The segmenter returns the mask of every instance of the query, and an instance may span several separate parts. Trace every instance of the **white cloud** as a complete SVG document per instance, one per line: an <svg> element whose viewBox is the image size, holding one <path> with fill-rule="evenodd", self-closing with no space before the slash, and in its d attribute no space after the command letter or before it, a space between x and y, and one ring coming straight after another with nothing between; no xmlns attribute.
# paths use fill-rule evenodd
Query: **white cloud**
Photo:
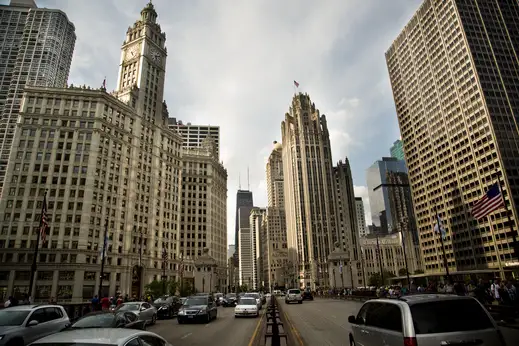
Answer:
<svg viewBox="0 0 519 346"><path fill-rule="evenodd" d="M228 227L229 243L233 242L235 199L240 171L243 185L248 165L256 205L266 205L265 176L265 156L269 155L273 139L280 141L280 126L294 93L292 80L300 81L300 91L309 93L321 113L327 115L334 159L349 157L356 185L364 185L364 170L376 159L386 154L390 146L399 135L384 56L385 51L423 0L329 0L322 2L307 0L250 0L246 1L224 0L213 1L195 0L153 0L162 30L166 32L168 52L165 98L171 115L186 122L221 125L221 158L228 170ZM75 25L78 38L70 76L71 83L99 86L106 75L109 90L115 88L120 58L120 50L127 28L135 22L147 0L38 0L39 7L63 9Z"/></svg>

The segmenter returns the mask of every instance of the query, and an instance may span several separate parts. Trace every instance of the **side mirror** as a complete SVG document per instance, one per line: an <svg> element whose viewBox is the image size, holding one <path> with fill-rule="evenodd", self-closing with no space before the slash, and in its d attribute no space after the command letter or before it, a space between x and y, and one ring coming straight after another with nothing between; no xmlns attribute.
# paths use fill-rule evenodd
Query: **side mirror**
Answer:
<svg viewBox="0 0 519 346"><path fill-rule="evenodd" d="M140 310L141 311L143 311L147 309L145 307L141 307Z"/></svg>
<svg viewBox="0 0 519 346"><path fill-rule="evenodd" d="M352 315L351 314L348 318L348 322L354 324L356 324L356 317Z"/></svg>
<svg viewBox="0 0 519 346"><path fill-rule="evenodd" d="M40 323L36 320L32 320L26 325L29 327L35 326L39 324Z"/></svg>

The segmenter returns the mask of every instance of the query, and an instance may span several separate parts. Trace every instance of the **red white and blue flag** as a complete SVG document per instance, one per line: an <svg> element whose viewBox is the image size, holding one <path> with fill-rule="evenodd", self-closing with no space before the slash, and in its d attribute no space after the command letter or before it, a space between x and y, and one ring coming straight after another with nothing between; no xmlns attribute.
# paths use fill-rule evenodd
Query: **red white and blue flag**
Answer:
<svg viewBox="0 0 519 346"><path fill-rule="evenodd" d="M300 84L296 81L294 80L293 82L295 87L298 88Z"/></svg>
<svg viewBox="0 0 519 346"><path fill-rule="evenodd" d="M474 218L478 220L489 215L493 212L505 206L504 202L499 185L496 183L490 187L490 188L472 207L472 214Z"/></svg>
<svg viewBox="0 0 519 346"><path fill-rule="evenodd" d="M44 243L46 242L46 232L49 225L48 222L47 215L47 211L46 194L44 197L42 209L40 227L40 236L43 244Z"/></svg>

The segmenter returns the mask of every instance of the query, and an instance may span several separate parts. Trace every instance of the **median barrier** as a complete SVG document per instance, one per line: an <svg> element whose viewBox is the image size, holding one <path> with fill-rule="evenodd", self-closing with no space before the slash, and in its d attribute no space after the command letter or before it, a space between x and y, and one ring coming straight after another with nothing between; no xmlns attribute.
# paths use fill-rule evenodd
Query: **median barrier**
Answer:
<svg viewBox="0 0 519 346"><path fill-rule="evenodd" d="M272 295L271 297L265 313L266 317L266 325L264 337L264 346L286 346L290 345L288 338L287 328L284 320L283 319L283 315L279 308L279 305L275 296Z"/></svg>

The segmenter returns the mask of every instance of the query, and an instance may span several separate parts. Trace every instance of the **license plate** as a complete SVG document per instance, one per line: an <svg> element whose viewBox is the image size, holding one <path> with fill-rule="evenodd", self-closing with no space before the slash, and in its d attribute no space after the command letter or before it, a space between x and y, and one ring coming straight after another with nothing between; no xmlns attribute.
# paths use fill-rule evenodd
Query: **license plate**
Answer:
<svg viewBox="0 0 519 346"><path fill-rule="evenodd" d="M193 318L193 316L188 316L188 318Z"/></svg>

